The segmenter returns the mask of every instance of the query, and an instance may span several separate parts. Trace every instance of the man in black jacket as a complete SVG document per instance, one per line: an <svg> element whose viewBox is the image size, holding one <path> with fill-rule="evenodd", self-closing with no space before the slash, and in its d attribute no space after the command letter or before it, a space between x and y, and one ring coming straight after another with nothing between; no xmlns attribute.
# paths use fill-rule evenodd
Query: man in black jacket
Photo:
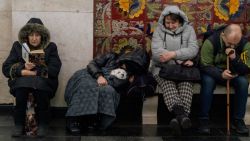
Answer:
<svg viewBox="0 0 250 141"><path fill-rule="evenodd" d="M215 33L206 40L205 41L201 49L201 93L201 103L200 122L200 126L199 130L201 133L210 134L210 128L208 124L209 120L209 113L212 102L213 94L216 84L220 84L225 85L227 80L230 80L230 84L234 87L235 91L235 95L233 119L233 127L237 133L244 134L249 133L249 131L245 124L244 119L248 94L249 81L247 77L250 71L250 61L249 57L250 51L250 44L247 40L243 38L241 28L238 24L230 24L220 31ZM229 58L229 69L227 69L227 65L226 61L228 56Z"/></svg>

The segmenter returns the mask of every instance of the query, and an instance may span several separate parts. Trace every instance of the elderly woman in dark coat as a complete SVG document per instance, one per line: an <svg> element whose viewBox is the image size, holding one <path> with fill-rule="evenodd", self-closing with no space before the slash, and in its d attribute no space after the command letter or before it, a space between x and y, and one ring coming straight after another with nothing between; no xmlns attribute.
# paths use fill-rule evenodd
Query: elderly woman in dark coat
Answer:
<svg viewBox="0 0 250 141"><path fill-rule="evenodd" d="M35 99L36 103L36 113L38 120L38 130L37 135L42 136L46 135L49 119L49 101L55 94L56 90L58 86L58 76L61 66L61 62L58 53L56 44L50 41L50 34L47 28L43 24L41 20L37 18L31 18L26 25L23 26L19 32L19 41L14 42L11 50L9 55L2 65L2 70L4 75L9 78L8 83L10 90L11 94L15 97L16 103L14 115L15 125L13 132L14 137L20 136L24 134L24 130L25 116L27 105L27 100L30 93L32 93ZM31 51L40 49L43 50L45 55L44 60L45 64L37 64L29 62L30 61L25 62L23 54L23 43L27 43Z"/></svg>
<svg viewBox="0 0 250 141"><path fill-rule="evenodd" d="M149 58L143 58L143 54L146 54L145 50L139 48L129 53L125 53L125 51L123 51L119 54L112 52L99 56L94 59L88 64L86 69L79 70L72 76L68 82L65 93L65 100L68 105L68 110L66 116L69 121L67 125L67 129L72 133L80 133L79 122L78 123L80 117L84 117L83 121L88 122L92 119L97 119L96 121L100 129L106 129L112 124L115 119L116 115L116 110L118 106L120 98L120 91L126 91L126 87L132 82L136 75L136 71L144 70L146 72L149 62ZM110 79L110 72L117 68L122 68L126 70L128 76L125 82L118 86L114 86L112 83L112 79ZM134 70L135 67L139 69Z"/></svg>

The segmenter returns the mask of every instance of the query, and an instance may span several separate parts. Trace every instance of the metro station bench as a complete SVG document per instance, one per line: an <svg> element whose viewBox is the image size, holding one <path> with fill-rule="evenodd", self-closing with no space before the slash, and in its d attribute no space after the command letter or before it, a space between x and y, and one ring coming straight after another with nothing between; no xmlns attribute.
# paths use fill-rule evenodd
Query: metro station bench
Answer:
<svg viewBox="0 0 250 141"><path fill-rule="evenodd" d="M225 121L226 119L226 95L227 91L226 90L226 86L217 85L215 90L214 91L213 101L210 113L210 116L211 120L218 121ZM170 120L171 120L173 116L168 110L164 102L161 89L158 87L156 91L156 92L158 95L158 100L156 104L157 105L158 103L157 110L157 123L160 124L168 124ZM194 93L192 103L190 116L192 120L196 120L198 116L200 104L199 93L200 95L200 85L199 83L195 83L194 86ZM250 95L249 93L247 107L245 118L245 120L247 125L250 125ZM230 103L231 108L230 109L231 113L233 113L233 107L232 109L234 102L233 104L234 95L231 95L232 94L234 93L234 89L232 88L230 88ZM250 88L249 91L250 93Z"/></svg>

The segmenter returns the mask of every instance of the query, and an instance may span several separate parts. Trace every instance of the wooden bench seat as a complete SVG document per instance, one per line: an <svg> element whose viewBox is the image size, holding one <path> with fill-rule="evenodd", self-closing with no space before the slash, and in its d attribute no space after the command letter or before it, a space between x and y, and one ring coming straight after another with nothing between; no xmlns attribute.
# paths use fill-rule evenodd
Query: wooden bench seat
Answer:
<svg viewBox="0 0 250 141"><path fill-rule="evenodd" d="M226 86L218 85L217 84L215 91L214 89L214 94L226 94ZM194 86L194 94L200 94L200 87L201 87L199 83L195 83ZM157 86L156 93L161 94L162 92L162 91L159 86L158 88ZM233 94L234 92L234 90L231 86L230 91L230 93ZM250 89L249 90L250 92Z"/></svg>

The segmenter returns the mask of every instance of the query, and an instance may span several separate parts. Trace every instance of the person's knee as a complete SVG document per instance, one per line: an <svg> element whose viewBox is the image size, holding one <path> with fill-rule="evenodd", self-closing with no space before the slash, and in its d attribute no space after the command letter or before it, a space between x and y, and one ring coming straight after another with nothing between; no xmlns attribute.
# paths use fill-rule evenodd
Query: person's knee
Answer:
<svg viewBox="0 0 250 141"><path fill-rule="evenodd" d="M247 77L241 76L240 76L236 78L234 83L236 87L241 88L248 88L249 84Z"/></svg>
<svg viewBox="0 0 250 141"><path fill-rule="evenodd" d="M16 104L16 108L21 107L19 108L23 107L26 107L28 95L28 91L25 90L27 89L19 89L19 90L15 92L15 98Z"/></svg>
<svg viewBox="0 0 250 141"><path fill-rule="evenodd" d="M37 109L43 111L45 111L49 109L50 102L49 93L43 92L39 92L34 94L35 100L36 106L37 104Z"/></svg>
<svg viewBox="0 0 250 141"><path fill-rule="evenodd" d="M207 75L202 75L202 83L205 84L209 84L214 85L215 81L213 78Z"/></svg>
<svg viewBox="0 0 250 141"><path fill-rule="evenodd" d="M203 75L202 77L201 86L201 91L203 91L210 92L210 91L215 89L216 85L216 84L215 80L211 77L207 75Z"/></svg>
<svg viewBox="0 0 250 141"><path fill-rule="evenodd" d="M109 85L105 85L107 86L102 86L102 92L106 92L101 94L111 93L109 94L111 94L117 91L111 86Z"/></svg>

